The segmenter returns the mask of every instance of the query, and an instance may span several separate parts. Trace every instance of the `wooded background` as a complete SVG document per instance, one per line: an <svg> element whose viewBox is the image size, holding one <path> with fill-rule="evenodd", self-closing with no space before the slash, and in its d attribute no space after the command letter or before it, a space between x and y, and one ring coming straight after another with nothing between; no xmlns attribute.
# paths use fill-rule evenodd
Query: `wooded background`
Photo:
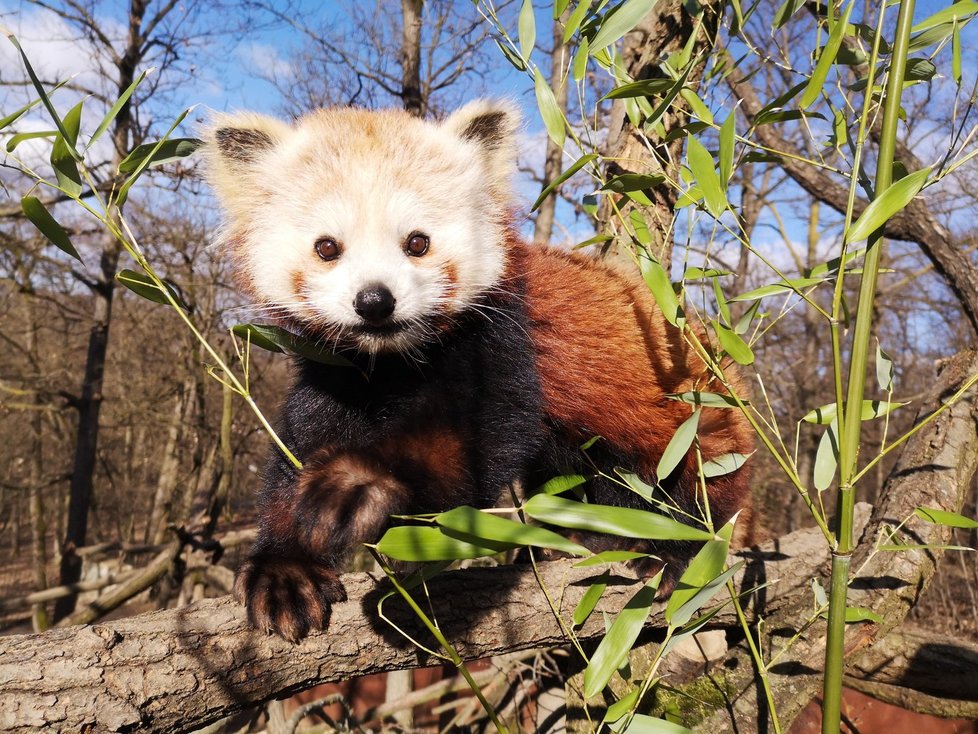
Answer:
<svg viewBox="0 0 978 734"><path fill-rule="evenodd" d="M18 200L30 185L8 166L0 170L0 411L0 614L7 632L24 633L157 609L177 609L227 592L231 572L251 536L253 500L270 442L251 413L205 371L209 360L186 328L166 310L120 287L115 274L131 264L117 242L79 213L48 200L82 255L81 264L57 251L24 218ZM480 7L470 3L412 0L307 5L287 2L65 2L0 3L0 22L15 31L49 89L75 73L58 94L104 112L149 65L156 69L116 118L101 147L96 186L108 189L129 150L160 135L179 110L220 79L226 95L285 117L327 105L402 106L414 114L438 118L476 95L514 96L527 112L520 159L520 229L536 243L569 246L615 229L607 206L591 207L592 181L573 177L532 213L528 204L573 161L547 137L538 119L532 83L506 60ZM874 308L876 336L896 362L896 399L911 405L867 426L867 447L904 430L943 393L934 386L959 384L978 366L956 367L938 383L936 364L974 345L978 319L978 270L974 256L978 215L978 168L973 157L887 224L886 272ZM840 235L848 185L806 117L751 128L759 145L788 155L738 165L728 195L753 245L793 278L831 257ZM231 263L212 247L219 221L192 157L145 177L127 205L126 218L162 275L176 284L199 329L232 360L228 326L250 320L247 305L234 291ZM978 563L973 552L943 555L931 581L926 559L889 574L918 590L852 653L904 619L924 624L925 632L907 631L904 646L874 667L863 654L852 685L931 714L977 718L975 689L955 690L962 672L913 677L904 669L880 684L881 669L930 645L949 645L973 676L975 648L950 643L978 640ZM745 30L776 63L748 63L702 74L698 93L711 109L738 115L742 130L770 112L764 107L798 82L792 70L809 63L820 6L805 3L773 37L769 29L781 3L761 2ZM554 22L549 6L537 8L537 58L569 120L591 110L608 176L664 165L676 181L685 138L663 139L655 159L633 132L623 100L596 102L616 84L607 74L588 73L581 99L564 80L571 57L562 34L572 6ZM811 310L790 307L756 345L753 372L779 425L792 426L812 408L832 402L831 353ZM907 90L897 158L909 172L933 164L953 148L960 157L974 149L975 68L966 67L960 94L948 77L937 75ZM676 272L707 262L730 272L728 298L771 280L753 251L724 233L675 215L676 191L654 186L644 210L653 241L649 248ZM256 640L240 628L240 614L226 600L132 623L158 641L183 624L195 634L217 607L256 650L251 670L264 670L280 655L309 673L283 672L239 697L211 681L231 703L200 704L200 717L179 724L188 729L256 710L264 699L338 677L273 640ZM663 0L621 41L621 61L633 79L655 77L657 60L688 43L694 24L682 2ZM752 458L760 538L773 542L813 524L805 505L768 456ZM976 517L972 404L967 403L952 436L954 477L942 507ZM501 663L515 717L568 670L542 653ZM249 382L258 403L272 416L289 378L286 358L254 351ZM0 53L0 113L11 111L30 99L32 87L12 47ZM918 460L896 452L877 465L858 499L878 507L895 507L895 462ZM694 38L697 49L721 55L732 13L723 3L703 3L708 34ZM809 549L810 565L792 571L786 606L811 604L809 580L825 558ZM820 435L806 426L798 435L798 474L811 477ZM473 648L470 656L486 657L557 644L557 639L531 635L517 645ZM0 671L42 654L20 637L17 650L0 648ZM917 505L938 506L940 480L915 475ZM81 633L63 630L37 644L84 651ZM816 691L792 679L791 718ZM932 540L976 547L976 531L961 529ZM667 132L690 122L681 99L663 120ZM165 732L178 724L139 706L139 719ZM501 21L515 30L521 5L497 4ZM286 731L287 717L274 704L261 725ZM403 661L384 667L345 667L340 677L403 666ZM404 695L404 676L390 678L388 700ZM27 117L10 133L43 130L43 123ZM505 617L486 627L489 638L517 622ZM741 724L760 728L755 697L751 707ZM969 26L962 42L973 61L978 48ZM928 432L921 453L952 435ZM801 164L803 158L826 161L823 169ZM162 673L157 690L176 690Z"/></svg>

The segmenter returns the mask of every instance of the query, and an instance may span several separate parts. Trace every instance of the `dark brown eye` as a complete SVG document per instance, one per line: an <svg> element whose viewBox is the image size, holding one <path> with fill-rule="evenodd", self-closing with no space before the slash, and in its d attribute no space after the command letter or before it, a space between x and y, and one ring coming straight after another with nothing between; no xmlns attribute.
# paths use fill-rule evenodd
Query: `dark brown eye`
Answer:
<svg viewBox="0 0 978 734"><path fill-rule="evenodd" d="M315 250L318 256L325 261L331 261L337 259L340 254L340 249L339 245L334 239L327 237L321 237L315 241Z"/></svg>
<svg viewBox="0 0 978 734"><path fill-rule="evenodd" d="M406 253L412 256L417 257L423 256L429 250L430 241L428 237L421 233L414 233L406 240L404 248Z"/></svg>

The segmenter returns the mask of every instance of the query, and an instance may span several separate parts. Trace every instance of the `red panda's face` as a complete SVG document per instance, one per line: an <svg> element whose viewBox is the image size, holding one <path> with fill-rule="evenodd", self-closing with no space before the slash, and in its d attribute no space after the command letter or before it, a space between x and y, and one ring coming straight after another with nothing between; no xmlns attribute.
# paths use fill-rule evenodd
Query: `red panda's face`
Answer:
<svg viewBox="0 0 978 734"><path fill-rule="evenodd" d="M210 176L230 215L226 238L233 244L246 286L266 305L317 338L373 353L391 351L406 353L434 337L465 309L478 308L479 299L499 282L507 259L504 245L509 173L513 165L515 115L507 108L474 102L441 124L423 122L398 111L324 110L301 119L294 127L252 116L217 121L210 150Z"/></svg>

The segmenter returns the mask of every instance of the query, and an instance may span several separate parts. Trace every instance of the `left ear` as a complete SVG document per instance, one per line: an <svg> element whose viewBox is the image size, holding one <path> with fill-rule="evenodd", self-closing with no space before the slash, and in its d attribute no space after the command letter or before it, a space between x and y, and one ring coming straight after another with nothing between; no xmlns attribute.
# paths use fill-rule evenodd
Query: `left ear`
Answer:
<svg viewBox="0 0 978 734"><path fill-rule="evenodd" d="M510 176L515 167L517 150L516 133L520 124L520 114L515 105L501 100L490 100L480 99L467 104L448 117L441 125L461 139L473 142L480 146L492 176L505 179Z"/></svg>

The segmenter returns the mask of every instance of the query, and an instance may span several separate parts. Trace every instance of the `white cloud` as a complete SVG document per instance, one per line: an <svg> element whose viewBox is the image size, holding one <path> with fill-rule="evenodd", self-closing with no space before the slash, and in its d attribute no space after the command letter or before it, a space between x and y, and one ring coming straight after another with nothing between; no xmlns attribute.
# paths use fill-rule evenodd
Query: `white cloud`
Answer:
<svg viewBox="0 0 978 734"><path fill-rule="evenodd" d="M280 55L279 50L273 46L265 43L253 42L237 46L235 53L238 58L247 68L250 74L272 79L281 78L288 79L296 73L291 63Z"/></svg>

